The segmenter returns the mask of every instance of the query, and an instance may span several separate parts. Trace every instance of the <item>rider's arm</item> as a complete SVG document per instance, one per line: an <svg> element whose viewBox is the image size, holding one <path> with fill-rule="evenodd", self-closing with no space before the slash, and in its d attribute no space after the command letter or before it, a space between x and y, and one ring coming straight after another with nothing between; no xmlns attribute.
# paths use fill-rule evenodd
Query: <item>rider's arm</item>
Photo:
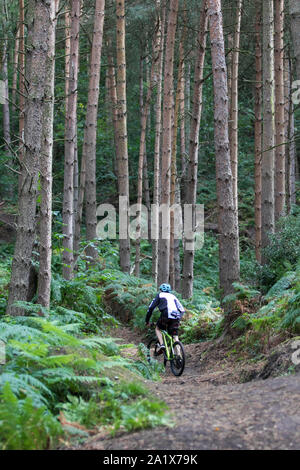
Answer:
<svg viewBox="0 0 300 470"><path fill-rule="evenodd" d="M159 299L160 301L159 294L157 294L157 295L153 300L150 305L148 309L145 321L147 325L149 322L153 311L159 304Z"/></svg>
<svg viewBox="0 0 300 470"><path fill-rule="evenodd" d="M179 312L184 313L185 311L184 307L182 305L178 299L176 297L175 302L175 303L177 307Z"/></svg>

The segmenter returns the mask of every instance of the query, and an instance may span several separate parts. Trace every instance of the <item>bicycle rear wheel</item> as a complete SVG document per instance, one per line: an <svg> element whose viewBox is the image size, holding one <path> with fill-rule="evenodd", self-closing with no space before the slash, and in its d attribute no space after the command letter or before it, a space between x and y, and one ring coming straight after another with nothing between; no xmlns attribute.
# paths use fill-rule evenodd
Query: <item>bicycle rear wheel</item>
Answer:
<svg viewBox="0 0 300 470"><path fill-rule="evenodd" d="M181 342L180 341L176 341L173 346L174 353L174 357L170 362L170 366L172 371L175 376L179 376L183 373L185 365L185 357L184 348Z"/></svg>
<svg viewBox="0 0 300 470"><path fill-rule="evenodd" d="M158 351L159 345L157 339L152 339L149 343L147 347L148 349L147 358L149 363L154 360L163 365L166 366L166 361L163 353L159 354L157 354L157 349Z"/></svg>

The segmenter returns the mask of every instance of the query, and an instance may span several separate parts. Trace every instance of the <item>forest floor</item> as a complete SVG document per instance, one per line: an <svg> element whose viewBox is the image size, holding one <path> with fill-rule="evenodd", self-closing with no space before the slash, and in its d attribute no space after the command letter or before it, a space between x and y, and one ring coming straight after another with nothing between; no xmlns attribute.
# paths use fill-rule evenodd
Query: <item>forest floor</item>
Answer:
<svg viewBox="0 0 300 470"><path fill-rule="evenodd" d="M221 346L208 343L185 345L186 357L186 367L182 376L176 377L171 373L169 364L160 382L145 381L152 393L167 404L174 421L174 427L163 427L131 433L120 433L113 438L103 435L95 435L84 444L80 449L115 450L166 450L269 449L300 449L300 373L269 378L265 380L255 378L264 370L267 361L251 362L235 358ZM111 335L120 338L123 343L139 344L141 339L138 334L125 327L120 327ZM137 348L124 349L132 358L137 354Z"/></svg>

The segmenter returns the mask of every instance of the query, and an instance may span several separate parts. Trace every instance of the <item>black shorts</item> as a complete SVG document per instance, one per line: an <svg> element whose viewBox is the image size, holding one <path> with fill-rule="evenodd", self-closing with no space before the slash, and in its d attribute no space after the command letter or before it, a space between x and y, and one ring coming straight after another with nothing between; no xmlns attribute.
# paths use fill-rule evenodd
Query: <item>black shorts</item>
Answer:
<svg viewBox="0 0 300 470"><path fill-rule="evenodd" d="M170 320L166 314L161 314L161 315L156 324L158 328L162 330L166 330L170 335L174 336L178 336L178 331L180 324L180 320L171 319Z"/></svg>

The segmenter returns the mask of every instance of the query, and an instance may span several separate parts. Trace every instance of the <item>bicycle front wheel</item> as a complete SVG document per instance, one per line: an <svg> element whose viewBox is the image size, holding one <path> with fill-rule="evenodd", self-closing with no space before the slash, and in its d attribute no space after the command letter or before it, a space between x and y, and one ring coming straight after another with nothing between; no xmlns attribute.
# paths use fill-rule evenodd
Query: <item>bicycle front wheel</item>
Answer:
<svg viewBox="0 0 300 470"><path fill-rule="evenodd" d="M179 341L176 341L173 346L174 356L174 357L170 362L171 369L173 373L175 376L179 376L183 373L185 365L185 356L183 344Z"/></svg>
<svg viewBox="0 0 300 470"><path fill-rule="evenodd" d="M157 352L159 347L157 339L152 339L149 343L147 349L148 347L147 358L149 363L150 363L154 360L163 365L166 366L166 361L163 353L158 354L158 352Z"/></svg>

